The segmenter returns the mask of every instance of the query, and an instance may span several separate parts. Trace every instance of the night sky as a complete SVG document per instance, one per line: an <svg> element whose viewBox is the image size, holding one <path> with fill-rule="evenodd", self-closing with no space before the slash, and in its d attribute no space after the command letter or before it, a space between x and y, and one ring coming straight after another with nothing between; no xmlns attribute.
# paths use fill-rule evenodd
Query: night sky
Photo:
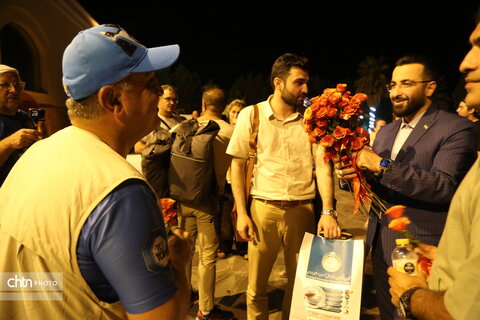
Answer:
<svg viewBox="0 0 480 320"><path fill-rule="evenodd" d="M479 3L475 1L447 1L440 4L436 1L367 1L356 1L354 5L339 1L326 4L322 1L316 1L314 6L309 6L303 1L293 1L283 5L279 3L232 1L220 6L206 3L193 6L182 1L130 1L126 6L113 5L111 1L78 0L98 23L117 23L127 30L132 36L148 47L177 43L181 46L181 54L178 63L184 65L192 72L198 73L206 80L211 79L227 88L239 75L261 73L268 76L273 62L283 52L293 52L308 56L313 65L312 73L328 81L337 82L355 79L358 65L367 56L385 56L392 66L399 56L411 53L420 53L436 59L444 71L453 77L459 77L458 66L469 48L468 37L474 26L474 16ZM259 4L268 7L258 10Z"/></svg>

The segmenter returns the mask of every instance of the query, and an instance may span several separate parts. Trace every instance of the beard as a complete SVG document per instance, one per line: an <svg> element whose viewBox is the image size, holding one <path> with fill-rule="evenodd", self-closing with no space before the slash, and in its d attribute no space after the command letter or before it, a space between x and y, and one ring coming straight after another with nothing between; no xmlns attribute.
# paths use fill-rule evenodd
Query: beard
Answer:
<svg viewBox="0 0 480 320"><path fill-rule="evenodd" d="M281 99L287 104L296 108L302 107L305 96L303 93L297 96L288 91L285 87L281 93Z"/></svg>
<svg viewBox="0 0 480 320"><path fill-rule="evenodd" d="M414 114L424 106L426 102L426 99L422 97L410 97L408 98L404 96L399 96L392 99L392 103L393 111L394 115L398 117L404 117L409 116Z"/></svg>
<svg viewBox="0 0 480 320"><path fill-rule="evenodd" d="M480 112L480 90L477 88L470 88L466 90L467 92L467 94L465 98L465 103L469 106L475 108L476 112ZM480 84L476 84L476 86L480 86Z"/></svg>

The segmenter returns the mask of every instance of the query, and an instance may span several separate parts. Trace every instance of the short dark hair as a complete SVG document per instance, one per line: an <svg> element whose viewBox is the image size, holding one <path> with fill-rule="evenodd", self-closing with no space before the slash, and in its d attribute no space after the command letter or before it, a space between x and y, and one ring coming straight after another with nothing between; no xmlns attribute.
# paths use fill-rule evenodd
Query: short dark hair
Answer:
<svg viewBox="0 0 480 320"><path fill-rule="evenodd" d="M305 57L296 54L290 53L285 53L280 56L274 63L272 67L271 73L271 77L270 79L272 87L274 87L273 82L276 77L277 77L285 81L289 73L291 68L295 67L307 72L311 71L310 70L310 64L309 60Z"/></svg>
<svg viewBox="0 0 480 320"><path fill-rule="evenodd" d="M205 86L203 91L202 98L203 101L205 105L210 107L214 107L216 111L221 113L225 108L226 106L226 102L225 91L219 87L215 85L210 84L210 85Z"/></svg>
<svg viewBox="0 0 480 320"><path fill-rule="evenodd" d="M420 64L424 66L424 72L425 76L428 78L427 80L437 81L438 75L435 67L433 61L427 58L427 57L416 55L409 55L399 58L396 62L396 67L401 66L409 64Z"/></svg>

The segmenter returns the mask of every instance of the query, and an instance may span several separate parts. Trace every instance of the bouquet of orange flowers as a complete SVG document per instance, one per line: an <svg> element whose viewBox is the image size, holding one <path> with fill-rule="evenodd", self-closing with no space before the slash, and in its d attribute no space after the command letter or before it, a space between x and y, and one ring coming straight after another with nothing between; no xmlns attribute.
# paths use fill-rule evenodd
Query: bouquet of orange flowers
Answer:
<svg viewBox="0 0 480 320"><path fill-rule="evenodd" d="M369 133L364 129L359 126L360 117L364 112L361 107L362 103L367 100L367 95L360 93L356 93L353 97L345 84L337 84L336 88L329 88L325 89L322 95L313 98L309 100L310 105L306 109L303 122L305 131L308 132L310 143L318 143L325 148L325 152L324 161L326 162L337 156L344 162L351 162L356 171L358 177L353 179L351 191L354 197L355 205L353 215L359 211L366 214L370 208L380 217L382 212L386 210L385 203L371 191L370 186L364 177L363 172L356 167L355 160L357 154L364 146L369 144Z"/></svg>

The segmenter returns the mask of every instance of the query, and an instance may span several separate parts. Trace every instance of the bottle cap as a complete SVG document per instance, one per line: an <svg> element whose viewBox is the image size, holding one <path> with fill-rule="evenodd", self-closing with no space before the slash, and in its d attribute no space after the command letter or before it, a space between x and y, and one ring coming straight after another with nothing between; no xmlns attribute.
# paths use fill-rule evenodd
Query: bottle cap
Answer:
<svg viewBox="0 0 480 320"><path fill-rule="evenodd" d="M401 239L397 239L395 240L397 245L408 245L410 242L408 238L403 238Z"/></svg>

